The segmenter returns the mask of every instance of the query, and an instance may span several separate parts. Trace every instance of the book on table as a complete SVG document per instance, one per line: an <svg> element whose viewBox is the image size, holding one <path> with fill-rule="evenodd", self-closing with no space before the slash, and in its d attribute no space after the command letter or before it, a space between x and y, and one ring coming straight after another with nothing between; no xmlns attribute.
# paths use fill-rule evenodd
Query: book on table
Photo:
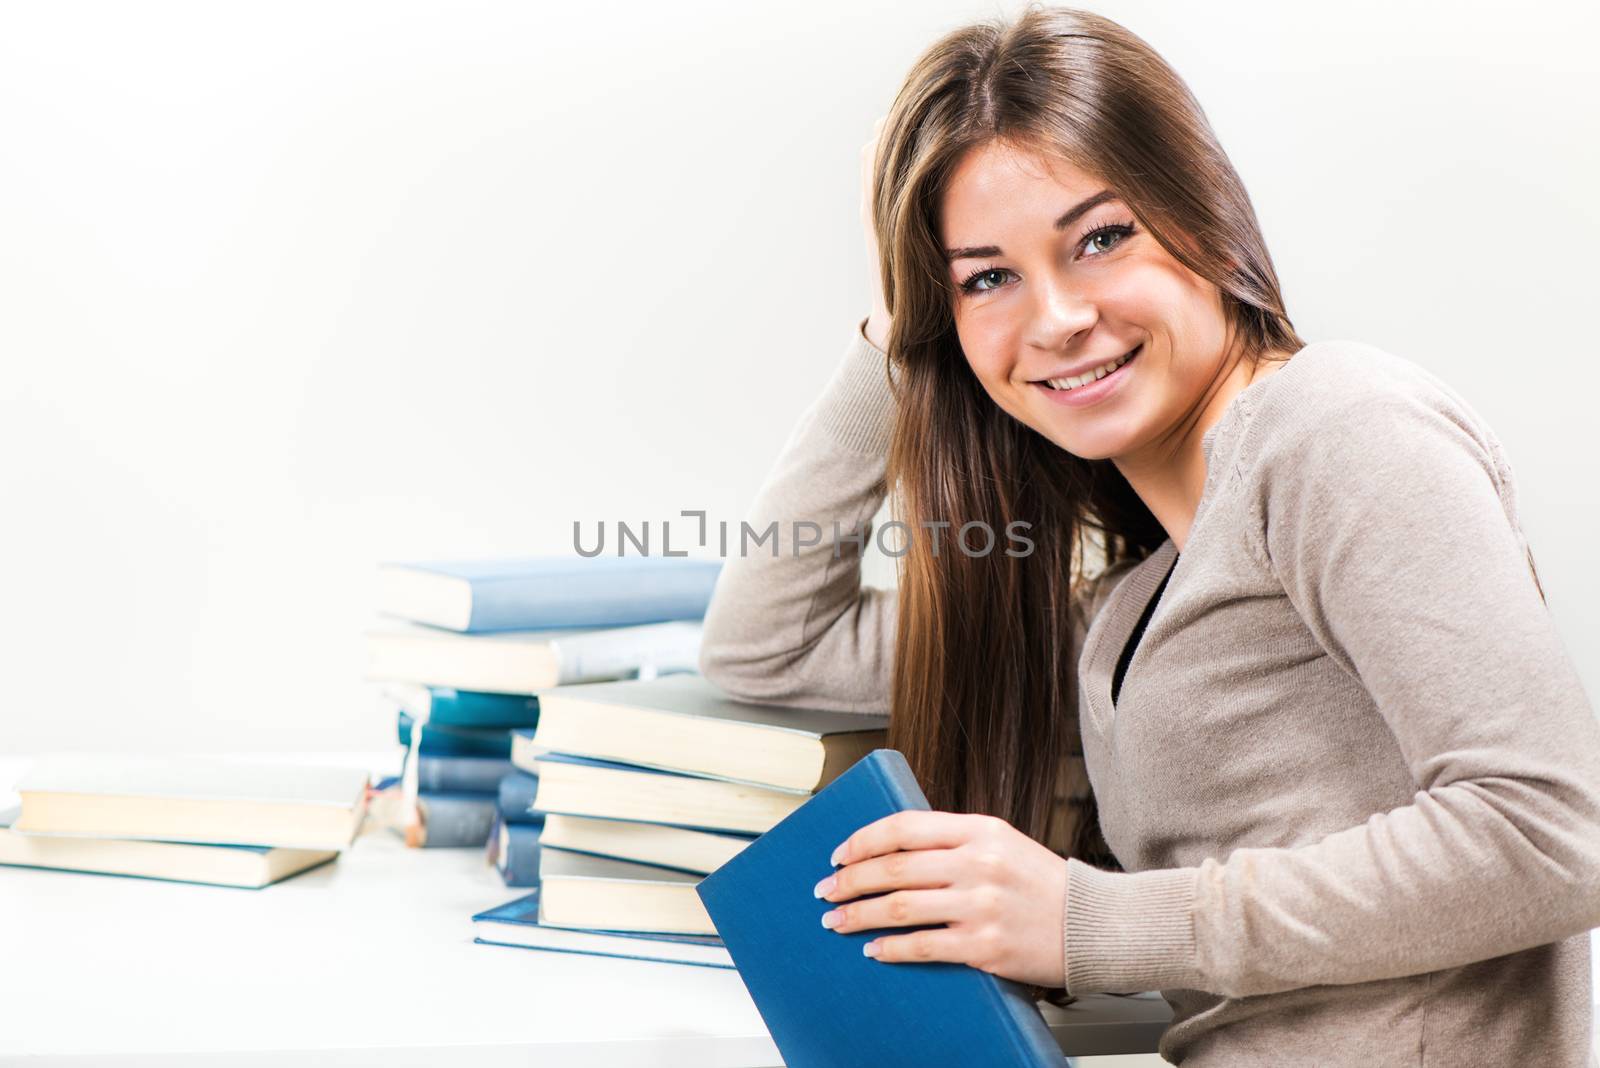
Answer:
<svg viewBox="0 0 1600 1068"><path fill-rule="evenodd" d="M532 758L532 770L539 780L533 808L541 812L673 825L711 831L759 834L805 803L808 793L716 779L559 753L542 753Z"/></svg>
<svg viewBox="0 0 1600 1068"><path fill-rule="evenodd" d="M531 696L547 688L573 683L618 679L635 675L696 671L701 634L700 622L667 622L616 628L513 631L468 635L416 624L396 623L369 629L365 635L368 681L497 694Z"/></svg>
<svg viewBox="0 0 1600 1068"><path fill-rule="evenodd" d="M704 614L722 566L720 560L672 556L594 557L546 557L381 564L377 575L377 602L380 613L458 631L473 633L565 627L611 626L700 619Z"/></svg>
<svg viewBox="0 0 1600 1068"><path fill-rule="evenodd" d="M695 891L699 876L655 866L587 855L543 846L539 854L540 923L551 927L709 935L718 934Z"/></svg>
<svg viewBox="0 0 1600 1068"><path fill-rule="evenodd" d="M540 692L540 721L531 738L534 745L548 750L809 792L817 790L887 739L886 715L776 706L736 700L698 674L675 674L662 677L562 686Z"/></svg>
<svg viewBox="0 0 1600 1068"><path fill-rule="evenodd" d="M14 828L23 833L204 843L223 843L315 850L342 850L352 842L364 813L368 773L363 769L263 763L196 756L171 757L93 754L65 754L36 760L16 786L23 808Z"/></svg>
<svg viewBox="0 0 1600 1068"><path fill-rule="evenodd" d="M656 962L687 964L732 969L732 961L720 939L707 935L682 935L654 932L592 930L552 927L539 922L539 890L472 917L476 942L481 944L622 958Z"/></svg>
<svg viewBox="0 0 1600 1068"><path fill-rule="evenodd" d="M60 835L24 834L11 829L21 811L19 806L0 813L0 865L134 877L252 889L257 889L338 858L337 850L313 850L214 843L210 844Z"/></svg>
<svg viewBox="0 0 1600 1068"><path fill-rule="evenodd" d="M839 933L821 927L820 916L836 905L813 896L813 886L832 871L831 852L858 829L894 812L930 807L900 752L886 749L871 753L734 858L699 882L697 890L787 1064L869 1064L883 1068L937 1064L1061 1065L1062 1053L1024 986L955 962L885 963L863 956L863 946L874 937L903 934L918 927Z"/></svg>
<svg viewBox="0 0 1600 1068"><path fill-rule="evenodd" d="M548 813L544 818L541 840L552 847L681 870L704 875L721 866L754 840L754 836L710 832L675 826Z"/></svg>

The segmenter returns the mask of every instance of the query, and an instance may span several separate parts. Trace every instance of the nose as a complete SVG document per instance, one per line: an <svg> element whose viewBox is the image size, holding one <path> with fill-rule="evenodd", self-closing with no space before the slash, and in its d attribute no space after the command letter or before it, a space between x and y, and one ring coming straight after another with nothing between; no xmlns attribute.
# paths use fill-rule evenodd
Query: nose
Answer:
<svg viewBox="0 0 1600 1068"><path fill-rule="evenodd" d="M1031 313L1027 338L1030 344L1042 350L1060 352L1066 350L1076 337L1086 333L1097 322L1098 312L1092 300L1063 279L1049 276L1043 284L1035 285L1033 292L1035 297Z"/></svg>

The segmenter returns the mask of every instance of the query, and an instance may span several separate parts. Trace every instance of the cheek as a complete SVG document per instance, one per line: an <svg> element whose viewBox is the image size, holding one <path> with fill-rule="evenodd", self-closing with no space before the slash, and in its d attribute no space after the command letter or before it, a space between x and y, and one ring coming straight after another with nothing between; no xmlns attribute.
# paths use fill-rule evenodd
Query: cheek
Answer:
<svg viewBox="0 0 1600 1068"><path fill-rule="evenodd" d="M1193 296L1182 274L1181 264L1153 258L1126 260L1116 272L1107 272L1097 295L1099 306L1104 317L1119 321L1151 326L1171 320Z"/></svg>

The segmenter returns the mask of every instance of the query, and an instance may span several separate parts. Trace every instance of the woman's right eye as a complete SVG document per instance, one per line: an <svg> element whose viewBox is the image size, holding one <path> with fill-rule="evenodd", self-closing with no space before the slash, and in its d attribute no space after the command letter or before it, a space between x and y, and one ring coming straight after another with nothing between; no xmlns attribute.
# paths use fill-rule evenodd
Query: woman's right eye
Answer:
<svg viewBox="0 0 1600 1068"><path fill-rule="evenodd" d="M1010 273L1006 268L982 268L969 275L960 285L961 290L966 293L989 292L1004 282L1000 281L988 286L978 284L995 276L1004 276Z"/></svg>

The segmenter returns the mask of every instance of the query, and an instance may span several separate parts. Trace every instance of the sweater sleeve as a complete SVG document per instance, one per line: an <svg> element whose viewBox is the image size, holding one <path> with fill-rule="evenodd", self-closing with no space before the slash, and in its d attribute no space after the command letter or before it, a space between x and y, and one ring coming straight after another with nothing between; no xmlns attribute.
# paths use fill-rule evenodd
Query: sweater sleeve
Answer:
<svg viewBox="0 0 1600 1068"><path fill-rule="evenodd" d="M1263 451L1260 550L1302 618L1337 664L1364 685L1413 773L1412 801L1302 847L1241 849L1191 868L1108 874L1069 860L1066 983L1071 993L1172 987L1243 997L1320 984L1356 983L1449 968L1554 942L1600 925L1600 726L1529 572L1509 475L1496 441L1456 406L1414 391L1392 389L1287 417L1298 424Z"/></svg>
<svg viewBox="0 0 1600 1068"><path fill-rule="evenodd" d="M866 339L859 324L823 393L800 418L745 518L748 539L730 533L728 556L704 620L699 668L707 679L734 696L754 701L837 710L882 713L887 711L897 602L896 592L861 585L861 554L873 532L870 521L884 500L887 457L894 407L885 354Z"/></svg>

